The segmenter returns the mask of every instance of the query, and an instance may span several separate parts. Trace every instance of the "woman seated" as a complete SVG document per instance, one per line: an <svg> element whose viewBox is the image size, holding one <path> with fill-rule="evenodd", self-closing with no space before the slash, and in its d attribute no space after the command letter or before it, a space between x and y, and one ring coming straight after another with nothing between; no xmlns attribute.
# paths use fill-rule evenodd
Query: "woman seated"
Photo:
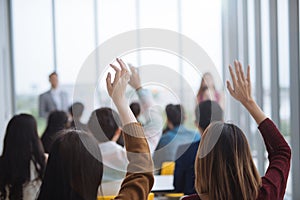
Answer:
<svg viewBox="0 0 300 200"><path fill-rule="evenodd" d="M253 99L251 93L250 70L248 66L247 77L245 76L240 62L235 61L235 75L230 65L230 73L232 78L233 86L227 80L227 87L231 95L244 106L256 121L265 143L268 152L269 166L264 177L261 178L254 164L246 137L242 131L236 125L219 122L212 123L204 132L198 149L195 166L195 190L199 193L182 199L186 200L199 199L205 200L210 199L215 199L222 200L226 199L253 200L259 199L264 200L268 199L271 200L283 199L285 192L287 180L290 168L291 150L287 143L275 125L263 112Z"/></svg>
<svg viewBox="0 0 300 200"><path fill-rule="evenodd" d="M46 163L43 146L38 136L37 129L37 123L33 116L26 114L21 114L13 117L9 122L6 131L4 142L3 154L0 158L0 199L17 199L32 200L36 199L42 180Z"/></svg>
<svg viewBox="0 0 300 200"><path fill-rule="evenodd" d="M45 199L88 200L97 198L97 189L101 182L103 168L101 154L96 140L92 135L79 131L69 130L60 136L53 144L49 157L44 179L38 199ZM113 65L110 66L116 71L115 77L112 84L110 72L107 76L107 90L118 110L123 127L122 132L124 139L127 152L127 157L129 162L126 176L121 186L119 193L115 199L146 200L154 182L153 173L153 165L146 138L145 138L142 126L137 121L130 109L125 96L125 92L130 76L122 60L117 59L121 69Z"/></svg>
<svg viewBox="0 0 300 200"><path fill-rule="evenodd" d="M66 113L63 111L52 111L48 117L47 126L42 136L41 140L44 147L46 153L50 153L52 146L53 143L56 139L62 132L65 129L69 128L69 125L67 113Z"/></svg>

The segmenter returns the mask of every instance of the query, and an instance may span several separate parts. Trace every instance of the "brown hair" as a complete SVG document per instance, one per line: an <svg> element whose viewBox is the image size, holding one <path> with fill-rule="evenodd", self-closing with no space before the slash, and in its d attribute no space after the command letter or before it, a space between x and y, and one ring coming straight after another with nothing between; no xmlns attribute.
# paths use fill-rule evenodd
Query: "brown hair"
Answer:
<svg viewBox="0 0 300 200"><path fill-rule="evenodd" d="M241 200L256 199L258 195L261 183L261 179L253 161L247 140L241 129L234 125L221 122L213 122L205 131L201 140L197 154L195 165L195 174L196 178L195 183L195 188L198 194L204 194L208 195L209 199L216 199L220 200L227 199L237 199Z"/></svg>

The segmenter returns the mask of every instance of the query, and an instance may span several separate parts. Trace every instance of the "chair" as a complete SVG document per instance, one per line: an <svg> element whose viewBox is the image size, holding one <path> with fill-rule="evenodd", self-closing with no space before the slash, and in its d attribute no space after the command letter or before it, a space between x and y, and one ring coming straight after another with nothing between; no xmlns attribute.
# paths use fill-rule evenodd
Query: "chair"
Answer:
<svg viewBox="0 0 300 200"><path fill-rule="evenodd" d="M161 168L161 175L172 175L174 174L175 166L175 162L173 161L169 161L167 162L163 162Z"/></svg>
<svg viewBox="0 0 300 200"><path fill-rule="evenodd" d="M114 196L99 196L98 195L97 200L112 200L116 197ZM154 193L149 193L148 198L148 200L154 200Z"/></svg>
<svg viewBox="0 0 300 200"><path fill-rule="evenodd" d="M175 162L173 161L169 161L167 162L163 162L161 168L161 175L172 175L174 174L175 166ZM169 198L171 199L175 198L173 199L178 199L183 196L185 195L182 193L167 193L165 194L164 195L164 196Z"/></svg>
<svg viewBox="0 0 300 200"><path fill-rule="evenodd" d="M163 196L168 197L168 199L181 199L184 195L184 193L168 193Z"/></svg>

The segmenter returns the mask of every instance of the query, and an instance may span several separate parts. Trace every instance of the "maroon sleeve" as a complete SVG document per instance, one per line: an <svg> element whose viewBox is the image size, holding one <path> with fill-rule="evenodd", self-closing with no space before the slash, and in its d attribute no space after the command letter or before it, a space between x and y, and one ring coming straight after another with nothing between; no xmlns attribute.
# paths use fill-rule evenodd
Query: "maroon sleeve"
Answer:
<svg viewBox="0 0 300 200"><path fill-rule="evenodd" d="M274 123L270 119L266 118L258 127L261 133L265 143L268 154L269 165L265 175L262 179L262 185L258 199L262 199L266 200L270 199L275 200L283 199L284 197L286 186L287 181L290 168L291 150L289 146Z"/></svg>

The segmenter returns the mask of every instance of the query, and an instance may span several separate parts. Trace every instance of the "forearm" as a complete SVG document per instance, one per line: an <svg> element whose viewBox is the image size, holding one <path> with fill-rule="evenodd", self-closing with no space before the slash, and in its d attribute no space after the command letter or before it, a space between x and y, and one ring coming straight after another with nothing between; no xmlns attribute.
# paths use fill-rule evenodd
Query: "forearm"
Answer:
<svg viewBox="0 0 300 200"><path fill-rule="evenodd" d="M153 164L146 139L145 140L143 129L141 125L136 123L132 123L124 126L123 129L125 143L129 164L128 164L126 177L122 183L121 188L118 195L115 199L130 199L135 200L146 199L152 187L154 182L153 171Z"/></svg>
<svg viewBox="0 0 300 200"><path fill-rule="evenodd" d="M128 105L127 101L125 98L124 100L116 101L114 102L116 106L119 113L120 118L123 126L127 124L137 122L137 121L130 108Z"/></svg>
<svg viewBox="0 0 300 200"><path fill-rule="evenodd" d="M258 125L262 122L267 118L265 114L261 109L256 103L254 100L250 100L246 102L244 102L242 103L246 109L247 109L250 114L254 119Z"/></svg>

